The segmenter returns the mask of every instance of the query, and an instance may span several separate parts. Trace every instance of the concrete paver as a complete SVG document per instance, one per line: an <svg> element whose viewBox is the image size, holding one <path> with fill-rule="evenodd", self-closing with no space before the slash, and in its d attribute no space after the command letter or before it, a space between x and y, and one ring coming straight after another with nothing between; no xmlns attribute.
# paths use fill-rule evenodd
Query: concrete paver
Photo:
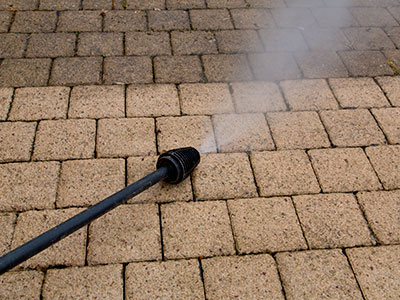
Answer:
<svg viewBox="0 0 400 300"><path fill-rule="evenodd" d="M12 100L13 96L13 89L11 88L0 88L0 120L6 120Z"/></svg>
<svg viewBox="0 0 400 300"><path fill-rule="evenodd" d="M171 55L171 48L169 34L166 32L154 32L127 32L125 35L125 50L127 55L145 55L149 56L162 55Z"/></svg>
<svg viewBox="0 0 400 300"><path fill-rule="evenodd" d="M379 125L382 129L390 144L400 144L400 108L384 108L382 109L376 109L372 110L372 112L377 121Z"/></svg>
<svg viewBox="0 0 400 300"><path fill-rule="evenodd" d="M69 56L73 56L75 52L76 34L72 33L35 33L30 36L26 52L26 57L58 57L62 56L65 57Z"/></svg>
<svg viewBox="0 0 400 300"><path fill-rule="evenodd" d="M33 299L37 300L41 298L41 288L44 276L44 273L39 271L22 271L20 272L10 272L0 276L0 283L2 287L0 291L0 297L3 299Z"/></svg>
<svg viewBox="0 0 400 300"><path fill-rule="evenodd" d="M0 162L26 161L30 160L32 148L36 127L36 122L0 122Z"/></svg>
<svg viewBox="0 0 400 300"><path fill-rule="evenodd" d="M77 53L80 56L115 56L123 54L123 33L108 33L110 32L102 33L98 32L94 33L84 32L79 35Z"/></svg>
<svg viewBox="0 0 400 300"><path fill-rule="evenodd" d="M2 234L0 237L0 255L2 255L10 251L10 248L14 230L14 226L16 219L16 215L13 213L4 213L0 214L0 223L1 227L3 230ZM1 281L1 276L0 279Z"/></svg>
<svg viewBox="0 0 400 300"><path fill-rule="evenodd" d="M398 77L378 77L377 80L379 84L385 93L388 98L390 102L393 106L400 106L400 96L399 91L400 91L398 83L400 83L400 78Z"/></svg>

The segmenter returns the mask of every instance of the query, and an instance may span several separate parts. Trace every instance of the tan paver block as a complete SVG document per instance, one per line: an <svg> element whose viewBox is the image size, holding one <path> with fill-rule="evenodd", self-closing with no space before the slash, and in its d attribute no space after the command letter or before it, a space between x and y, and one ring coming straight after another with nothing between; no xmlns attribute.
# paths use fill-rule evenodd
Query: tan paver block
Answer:
<svg viewBox="0 0 400 300"><path fill-rule="evenodd" d="M42 282L43 282L44 274L38 271L24 271L20 272L10 272L3 274L0 278L0 284L2 288L0 291L0 299L11 299L15 300L20 299L29 299L36 300L40 299Z"/></svg>
<svg viewBox="0 0 400 300"><path fill-rule="evenodd" d="M243 0L207 0L207 7L210 8L231 8L246 7L246 2Z"/></svg>
<svg viewBox="0 0 400 300"><path fill-rule="evenodd" d="M268 123L271 129L272 135L278 149L301 149L318 148L329 147L330 143L328 137L317 113L315 112L278 112L274 113L268 113L267 116Z"/></svg>
<svg viewBox="0 0 400 300"><path fill-rule="evenodd" d="M68 116L71 118L101 118L120 117L124 117L125 113L125 105L124 86L77 86L72 89L70 102Z"/></svg>
<svg viewBox="0 0 400 300"><path fill-rule="evenodd" d="M104 63L104 72L103 77L106 84L120 84L127 83L125 84L136 83L152 83L153 79L152 62L150 57L124 56L122 57L111 57L105 58Z"/></svg>
<svg viewBox="0 0 400 300"><path fill-rule="evenodd" d="M261 8L271 8L282 7L286 7L286 3L282 0L247 0L247 2L252 6L250 7Z"/></svg>
<svg viewBox="0 0 400 300"><path fill-rule="evenodd" d="M83 10L84 9L100 9L111 10L113 6L113 1L111 0L83 0L82 3Z"/></svg>
<svg viewBox="0 0 400 300"><path fill-rule="evenodd" d="M373 109L372 112L376 119L386 136L390 144L400 144L400 108L382 108L380 109Z"/></svg>
<svg viewBox="0 0 400 300"><path fill-rule="evenodd" d="M350 8L350 11L361 26L382 27L397 26L399 25L386 8L370 7L358 7L354 8Z"/></svg>
<svg viewBox="0 0 400 300"><path fill-rule="evenodd" d="M240 82L231 84L233 90L232 94L235 104L236 110L238 113L242 113L275 111L279 111L286 110L286 106L277 84L270 82L257 82L254 81L250 82Z"/></svg>
<svg viewBox="0 0 400 300"><path fill-rule="evenodd" d="M200 163L194 171L193 176L193 180L194 192L197 199L222 199L243 197L244 198L248 198L257 196L256 188L254 182L254 178L251 169L248 157L245 153L229 153L225 154L214 154L202 155Z"/></svg>
<svg viewBox="0 0 400 300"><path fill-rule="evenodd" d="M45 281L43 287L43 299L99 299L110 300L123 298L123 288L122 265L108 265L104 266L57 269L51 269L47 271Z"/></svg>
<svg viewBox="0 0 400 300"><path fill-rule="evenodd" d="M310 150L309 153L315 171L317 175L323 191L326 192L345 192L365 190L376 190L381 188L381 186L376 175L362 149L358 148L338 148L334 149L330 149Z"/></svg>
<svg viewBox="0 0 400 300"><path fill-rule="evenodd" d="M60 0L56 1L50 0L41 0L39 8L43 10L78 10L80 5L81 0Z"/></svg>
<svg viewBox="0 0 400 300"><path fill-rule="evenodd" d="M186 201L193 200L192 191L192 187L190 178L188 178L178 185L174 185L163 182L159 182L147 190L136 196L132 200L128 200L128 203L144 202L148 203L149 201L154 202ZM127 171L128 185L155 171L157 158L156 156L147 156L145 157L130 157L127 161Z"/></svg>
<svg viewBox="0 0 400 300"><path fill-rule="evenodd" d="M201 10L195 9L190 11L190 18L193 29L198 30L210 30L229 29L233 29L233 27L228 10L226 9L203 9Z"/></svg>
<svg viewBox="0 0 400 300"><path fill-rule="evenodd" d="M346 37L340 29L334 28L321 28L315 27L317 28L309 28L302 32L309 46L312 51L329 51L350 50L353 45ZM386 39L385 42L389 42ZM352 27L348 29L353 29Z"/></svg>
<svg viewBox="0 0 400 300"><path fill-rule="evenodd" d="M0 122L0 162L25 161L29 160L31 156L31 152L35 134L36 126L36 122Z"/></svg>
<svg viewBox="0 0 400 300"><path fill-rule="evenodd" d="M25 50L28 38L28 35L24 34L3 33L5 34L0 34L0 57L3 58L19 58L23 57Z"/></svg>
<svg viewBox="0 0 400 300"><path fill-rule="evenodd" d="M159 56L154 59L154 70L156 82L177 83L186 82L200 82L204 81L204 77L199 57L195 56Z"/></svg>
<svg viewBox="0 0 400 300"><path fill-rule="evenodd" d="M222 53L240 53L263 52L264 48L261 41L258 36L255 30L226 30L222 31L215 32L219 50Z"/></svg>
<svg viewBox="0 0 400 300"><path fill-rule="evenodd" d="M346 36L349 40L353 49L358 50L384 50L395 49L395 45L388 36L381 28L367 27L354 27L352 28L345 28L343 31Z"/></svg>
<svg viewBox="0 0 400 300"><path fill-rule="evenodd" d="M311 51L309 52L295 52L294 55L299 66L303 73L305 78L323 78L344 77L348 77L349 75L348 71L345 65L342 61L338 54L334 51ZM343 53L348 53L346 52L340 52Z"/></svg>
<svg viewBox="0 0 400 300"><path fill-rule="evenodd" d="M34 86L42 86L47 84L49 76L50 71L51 59L43 59L4 59L1 64L0 73L0 87L11 87Z"/></svg>
<svg viewBox="0 0 400 300"><path fill-rule="evenodd" d="M0 211L20 211L38 209L49 209L54 208L55 203L60 165L58 162L37 162L33 163L20 163L4 164L0 165L0 188L2 192L0 195Z"/></svg>
<svg viewBox="0 0 400 300"><path fill-rule="evenodd" d="M354 196L350 194L323 194L319 195L312 195L296 196L293 198L298 215L306 238L311 248L331 248L350 247L362 245L373 245L374 241L371 236L367 223L363 217L360 209Z"/></svg>
<svg viewBox="0 0 400 300"><path fill-rule="evenodd" d="M206 202L179 202L162 205L161 210L163 236L165 257L169 259L174 258L202 257L235 254L234 243L226 203L223 201L208 201Z"/></svg>
<svg viewBox="0 0 400 300"><path fill-rule="evenodd" d="M249 65L247 61L246 56L242 55L229 54L223 55L204 55L202 58L205 70L205 74L207 78L210 82L220 82L243 81L247 81L253 78Z"/></svg>
<svg viewBox="0 0 400 300"><path fill-rule="evenodd" d="M378 77L377 80L379 84L385 93L389 100L393 106L400 106L400 77Z"/></svg>
<svg viewBox="0 0 400 300"><path fill-rule="evenodd" d="M268 151L262 152L253 152L251 155L251 161L259 191L262 196L285 195L291 195L309 193L318 193L320 190L318 183L307 155L304 151L298 150L287 150L283 151L273 152Z"/></svg>
<svg viewBox="0 0 400 300"><path fill-rule="evenodd" d="M386 244L399 243L400 239L400 221L397 213L400 207L400 191L382 191L378 192L363 192L356 194L361 207L373 231L380 242Z"/></svg>
<svg viewBox="0 0 400 300"><path fill-rule="evenodd" d="M11 28L11 32L24 32L28 33L37 32L53 32L56 27L57 18L56 11L18 11L15 16L14 22L12 24Z"/></svg>
<svg viewBox="0 0 400 300"><path fill-rule="evenodd" d="M23 88L16 89L12 106L9 115L9 120L24 120L28 121L30 120L53 119L61 119L66 118L68 106L68 101L70 89L66 87L29 87Z"/></svg>
<svg viewBox="0 0 400 300"><path fill-rule="evenodd" d="M338 105L326 81L322 79L317 79L313 80L296 80L284 81L280 83L283 90L284 95L289 105L291 110L315 110L334 109L338 109Z"/></svg>
<svg viewBox="0 0 400 300"><path fill-rule="evenodd" d="M214 115L212 118L219 152L235 152L261 150L273 150L275 146L270 133L265 117L261 112L257 114L232 114Z"/></svg>
<svg viewBox="0 0 400 300"><path fill-rule="evenodd" d="M99 157L121 157L156 154L154 126L154 120L150 118L127 118L125 119L101 119L98 123L98 132L96 148Z"/></svg>
<svg viewBox="0 0 400 300"><path fill-rule="evenodd" d="M217 151L211 118L207 116L184 116L180 117L168 117L158 118L156 120L158 148L161 153L171 149L190 146L195 148L202 152L215 152Z"/></svg>
<svg viewBox="0 0 400 300"><path fill-rule="evenodd" d="M0 11L0 32L7 32L12 18L12 12L6 11Z"/></svg>
<svg viewBox="0 0 400 300"><path fill-rule="evenodd" d="M63 162L62 165L59 186L57 194L56 207L87 206L93 205L125 187L125 161L122 159L97 159L95 160L75 160Z"/></svg>
<svg viewBox="0 0 400 300"><path fill-rule="evenodd" d="M332 28L349 27L358 26L358 24L348 9L348 4L347 0L345 0L343 7L333 7L338 1L333 2L331 1L327 2L327 4L332 7L317 7L313 6L311 9L313 15L316 19L319 25L324 28Z"/></svg>
<svg viewBox="0 0 400 300"><path fill-rule="evenodd" d="M125 38L126 55L145 55L149 56L162 55L171 55L171 49L170 40L168 32L127 32Z"/></svg>
<svg viewBox="0 0 400 300"><path fill-rule="evenodd" d="M203 286L200 275L198 260L181 260L177 261L171 260L172 261L158 262L132 263L126 266L126 296L128 300L168 299L181 299L204 300L204 295Z"/></svg>
<svg viewBox="0 0 400 300"><path fill-rule="evenodd" d="M322 111L320 114L322 121L326 128L332 142L336 146L342 147L355 146L366 146L386 143L385 137L379 128L375 120L369 111L365 109L359 109L355 110Z"/></svg>
<svg viewBox="0 0 400 300"><path fill-rule="evenodd" d="M303 249L307 249L307 245L304 239L303 234L292 203L290 198L265 198L230 200L228 202L228 207L232 223L233 230L237 245L238 250L241 254L248 253L285 251Z"/></svg>
<svg viewBox="0 0 400 300"><path fill-rule="evenodd" d="M271 28L275 27L273 19L271 14L269 11L262 9L257 9L247 8L245 9L233 9L230 11L233 19L234 24L236 29L254 29L267 28ZM270 2L272 1L267 1Z"/></svg>
<svg viewBox="0 0 400 300"><path fill-rule="evenodd" d="M91 32L89 33L85 32L79 34L78 44L77 55L82 56L110 56L123 55L123 33L99 32Z"/></svg>
<svg viewBox="0 0 400 300"><path fill-rule="evenodd" d="M363 299L354 276L345 256L341 252L341 250L321 250L319 251L311 251L287 253L278 253L276 257L284 289L288 300L307 300L334 299L359 300Z"/></svg>
<svg viewBox="0 0 400 300"><path fill-rule="evenodd" d="M75 52L75 45L76 35L73 33L35 33L31 35L28 43L26 57L48 57L69 56L73 56Z"/></svg>
<svg viewBox="0 0 400 300"><path fill-rule="evenodd" d="M2 234L0 237L0 255L6 254L10 249L12 239L14 230L14 227L16 219L16 215L14 214L9 213L7 214L0 214L0 225L2 229ZM0 278L0 283L1 281L1 276Z"/></svg>
<svg viewBox="0 0 400 300"><path fill-rule="evenodd" d="M138 9L142 10L147 9L151 10L152 9L156 10L165 9L165 1L163 0L128 0L127 3L127 9Z"/></svg>
<svg viewBox="0 0 400 300"><path fill-rule="evenodd" d="M218 257L202 260L202 264L204 269L204 281L207 298L211 300L246 299L252 300L257 299L269 299L284 300L282 289L276 268L276 264L274 260L271 256L267 255L222 257Z"/></svg>
<svg viewBox="0 0 400 300"><path fill-rule="evenodd" d="M11 88L0 88L0 120L6 120L12 100L13 94L13 89Z"/></svg>
<svg viewBox="0 0 400 300"><path fill-rule="evenodd" d="M148 16L149 28L156 31L177 30L186 30L190 29L189 18L188 12L183 10L162 10L160 11L149 11Z"/></svg>
<svg viewBox="0 0 400 300"><path fill-rule="evenodd" d="M376 147L369 147L366 149L366 153L369 158L383 185L385 189L391 189L400 188L400 146L380 146Z"/></svg>
<svg viewBox="0 0 400 300"><path fill-rule="evenodd" d="M93 222L89 227L89 235L88 254L87 259L89 264L102 264L150 260L161 260L160 228L157 204L142 204L140 205L123 205L114 209L99 219Z"/></svg>
<svg viewBox="0 0 400 300"><path fill-rule="evenodd" d="M125 32L141 30L145 30L147 27L146 12L142 11L131 11L125 10L127 11L111 10L113 11L108 11L104 13L104 31L120 31Z"/></svg>
<svg viewBox="0 0 400 300"><path fill-rule="evenodd" d="M126 103L127 117L168 116L180 115L180 107L178 94L176 86L172 84L155 84L150 85L132 85L127 88Z"/></svg>
<svg viewBox="0 0 400 300"><path fill-rule="evenodd" d="M400 291L398 283L400 279L400 275L398 271L400 267L400 247L398 246L385 246L379 247L346 249L346 252L349 257L350 262L353 268L363 293L367 299L377 299L394 300L400 298Z"/></svg>
<svg viewBox="0 0 400 300"><path fill-rule="evenodd" d="M44 268L55 265L75 266L84 265L85 261L86 243L86 235L87 229L84 227L77 231L24 262L20 266L24 268L33 268L37 267ZM28 211L19 214L11 247L13 249L27 242L42 233L63 222L82 211L82 209L74 208L68 208L70 209L35 211Z"/></svg>
<svg viewBox="0 0 400 300"><path fill-rule="evenodd" d="M77 31L81 32L92 31L101 31L102 25L102 20L101 11L90 11L87 10L83 11L64 11L60 13L58 22L57 31L68 32L74 31L73 32Z"/></svg>
<svg viewBox="0 0 400 300"><path fill-rule="evenodd" d="M185 31L183 32L175 31L171 33L171 41L174 52L174 54L182 55L201 54L209 54L218 53L216 44L216 40L212 32L204 31Z"/></svg>
<svg viewBox="0 0 400 300"><path fill-rule="evenodd" d="M63 160L77 158L91 158L94 156L95 140L96 124L95 120L74 120L47 120L39 122L35 143L33 157L34 160Z"/></svg>
<svg viewBox="0 0 400 300"><path fill-rule="evenodd" d="M360 108L383 107L390 106L381 89L376 84L372 78L339 78L337 79L329 79L329 83L333 91L342 108Z"/></svg>
<svg viewBox="0 0 400 300"><path fill-rule="evenodd" d="M0 9L5 10L9 9L26 10L32 10L38 7L38 0L2 0L0 3Z"/></svg>
<svg viewBox="0 0 400 300"><path fill-rule="evenodd" d="M202 8L206 8L206 2L203 0L167 0L166 3L168 9L183 9Z"/></svg>
<svg viewBox="0 0 400 300"><path fill-rule="evenodd" d="M234 108L229 89L227 84L221 83L209 83L205 84L181 84L179 87L181 99L182 114L209 115L220 113L230 113L234 112Z"/></svg>

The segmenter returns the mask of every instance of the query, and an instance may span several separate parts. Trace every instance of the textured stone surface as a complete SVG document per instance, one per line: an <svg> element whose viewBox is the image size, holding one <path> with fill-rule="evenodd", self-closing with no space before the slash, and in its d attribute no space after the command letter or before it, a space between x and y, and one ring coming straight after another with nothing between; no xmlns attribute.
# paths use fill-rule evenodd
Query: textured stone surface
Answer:
<svg viewBox="0 0 400 300"><path fill-rule="evenodd" d="M0 32L7 32L9 27L12 15L12 13L7 11L0 11Z"/></svg>
<svg viewBox="0 0 400 300"><path fill-rule="evenodd" d="M126 55L147 55L151 56L158 55L171 55L171 48L169 36L168 32L126 32L125 39Z"/></svg>
<svg viewBox="0 0 400 300"><path fill-rule="evenodd" d="M204 77L199 57L195 56L161 56L154 59L154 66L155 80L156 82L169 83L194 82L200 82L204 81Z"/></svg>
<svg viewBox="0 0 400 300"><path fill-rule="evenodd" d="M0 276L0 283L2 287L0 291L0 298L3 299L40 299L41 295L41 288L44 276L44 273L37 271L23 271L21 272L9 272L4 274Z"/></svg>
<svg viewBox="0 0 400 300"><path fill-rule="evenodd" d="M79 34L77 53L80 56L114 56L123 54L123 33L99 33L91 33L93 32L88 33L84 32Z"/></svg>
<svg viewBox="0 0 400 300"><path fill-rule="evenodd" d="M15 14L15 18L12 24L11 28L11 32L51 32L55 30L56 26L57 16L55 11L20 11Z"/></svg>
<svg viewBox="0 0 400 300"><path fill-rule="evenodd" d="M376 109L372 110L372 112L377 121L379 125L382 129L390 144L400 144L400 108L383 108L381 109Z"/></svg>
<svg viewBox="0 0 400 300"><path fill-rule="evenodd" d="M39 8L45 10L79 10L80 0L61 0L57 1L49 0L41 0Z"/></svg>
<svg viewBox="0 0 400 300"><path fill-rule="evenodd" d="M0 88L0 120L6 120L10 107L10 105L12 101L13 93L13 89L9 88Z"/></svg>
<svg viewBox="0 0 400 300"><path fill-rule="evenodd" d="M261 30L259 31L260 35L265 47L265 51L304 51L308 49L307 45L300 30L287 28L285 29L277 29Z"/></svg>
<svg viewBox="0 0 400 300"><path fill-rule="evenodd" d="M224 9L211 9L207 10L190 10L190 18L193 29L198 30L210 30L229 29L233 29L233 27L228 10Z"/></svg>
<svg viewBox="0 0 400 300"><path fill-rule="evenodd" d="M303 73L305 78L318 78L341 77L348 77L348 71L342 61L340 57L333 51L313 51L309 52L296 52L295 54L296 60L300 68ZM347 53L346 51L341 53Z"/></svg>
<svg viewBox="0 0 400 300"><path fill-rule="evenodd" d="M386 59L382 53L378 51L346 51L342 52L338 52L343 62L346 66L349 71L350 75L355 76L372 76L393 75L393 71Z"/></svg>
<svg viewBox="0 0 400 300"><path fill-rule="evenodd" d="M250 68L244 55L235 55L205 55L202 57L203 65L204 63L205 75L209 82L220 82L243 81L247 81L252 79L252 76Z"/></svg>
<svg viewBox="0 0 400 300"><path fill-rule="evenodd" d="M113 11L108 11L104 13L104 31L109 32L107 31L126 32L141 30L145 30L147 27L146 15L145 12L139 11L131 11L111 10Z"/></svg>
<svg viewBox="0 0 400 300"><path fill-rule="evenodd" d="M2 234L0 237L0 255L2 255L6 253L10 250L11 243L13 235L15 222L16 220L16 215L11 213L3 213L1 214L0 215L0 223L2 230L3 228ZM0 278L0 283L1 281L1 276Z"/></svg>
<svg viewBox="0 0 400 300"><path fill-rule="evenodd" d="M102 26L102 17L99 11L65 11L60 13L57 27L57 31L67 32L76 31L84 32L89 31L100 31Z"/></svg>
<svg viewBox="0 0 400 300"><path fill-rule="evenodd" d="M163 10L161 11L149 11L148 16L149 28L156 31L169 30L186 30L190 29L189 20L187 11L179 10Z"/></svg>
<svg viewBox="0 0 400 300"><path fill-rule="evenodd" d="M260 39L259 38L256 31L250 30L231 30L227 31L222 31L216 32L216 39L218 43L218 48L221 53L243 53L262 52L264 49Z"/></svg>
<svg viewBox="0 0 400 300"><path fill-rule="evenodd" d="M28 44L26 53L27 57L48 57L69 56L73 56L75 52L75 47L76 35L73 33L37 33L31 35Z"/></svg>
<svg viewBox="0 0 400 300"><path fill-rule="evenodd" d="M356 8L351 8L350 11L354 17L361 26L374 26L378 27L383 26L381 27L390 26L398 26L398 24L389 12L385 8L371 7L358 7Z"/></svg>
<svg viewBox="0 0 400 300"><path fill-rule="evenodd" d="M0 57L3 58L19 58L23 57L28 36L25 34L0 34Z"/></svg>
<svg viewBox="0 0 400 300"><path fill-rule="evenodd" d="M389 100L393 106L400 106L400 78L398 77L378 77L377 80L379 84L385 93Z"/></svg>
<svg viewBox="0 0 400 300"><path fill-rule="evenodd" d="M248 9L233 9L230 11L232 16L233 21L236 29L254 29L267 28L271 28L275 27L274 22L272 16L268 11L261 9L252 9L246 8Z"/></svg>
<svg viewBox="0 0 400 300"><path fill-rule="evenodd" d="M174 54L182 55L203 54L210 54L217 53L216 38L215 40L213 32L203 31L186 31L182 32L178 31L171 32L171 41L174 52Z"/></svg>
<svg viewBox="0 0 400 300"><path fill-rule="evenodd" d="M127 83L125 84L138 83L149 83L153 82L152 65L150 57L124 56L126 57L109 57L104 60L104 72L103 76L105 84L120 84Z"/></svg>

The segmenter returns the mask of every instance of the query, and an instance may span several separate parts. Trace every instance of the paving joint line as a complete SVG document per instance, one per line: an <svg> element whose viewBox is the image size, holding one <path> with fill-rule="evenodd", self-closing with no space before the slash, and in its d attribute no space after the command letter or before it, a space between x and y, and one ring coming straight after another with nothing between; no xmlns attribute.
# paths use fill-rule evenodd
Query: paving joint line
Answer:
<svg viewBox="0 0 400 300"><path fill-rule="evenodd" d="M159 203L157 203L158 212L157 213L159 218L159 222L160 238L160 242L161 260L164 261L165 261L164 245L163 230L162 223L162 219L161 204Z"/></svg>
<svg viewBox="0 0 400 300"><path fill-rule="evenodd" d="M236 236L234 229L233 223L232 220L231 212L229 208L228 201L229 200L224 200L225 202L226 207L228 215L230 227L234 244L235 250L235 255L238 255L240 253L239 250L238 242Z"/></svg>
<svg viewBox="0 0 400 300"><path fill-rule="evenodd" d="M281 287L281 292L283 296L284 299L288 299L286 293L286 292L284 288L284 284L283 282L281 273L279 268L279 264L277 262L276 258L276 254L272 254L274 255L271 255L274 260L275 264L275 269L276 269L279 280Z"/></svg>
<svg viewBox="0 0 400 300"><path fill-rule="evenodd" d="M348 264L354 277L354 279L361 294L364 300L368 300L366 296L361 288L361 286L355 272L350 260L345 250L346 249L342 249L342 254L346 257L347 261Z"/></svg>
<svg viewBox="0 0 400 300"><path fill-rule="evenodd" d="M204 272L201 259L199 257L198 260L200 276L202 282L204 295L204 299L207 300L206 287L204 277Z"/></svg>
<svg viewBox="0 0 400 300"><path fill-rule="evenodd" d="M291 202L295 212L297 219L299 223L300 229L301 229L304 240L305 241L307 246L307 250L310 250L311 248L310 244L307 238L306 239L305 231L303 227L303 225L299 216L297 208L292 195L291 197L290 195Z"/></svg>

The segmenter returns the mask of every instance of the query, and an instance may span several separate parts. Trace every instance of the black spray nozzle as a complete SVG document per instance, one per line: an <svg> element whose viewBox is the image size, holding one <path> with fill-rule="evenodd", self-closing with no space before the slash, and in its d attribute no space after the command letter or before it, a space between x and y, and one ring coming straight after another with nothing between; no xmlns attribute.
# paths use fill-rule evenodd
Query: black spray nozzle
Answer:
<svg viewBox="0 0 400 300"><path fill-rule="evenodd" d="M166 152L160 155L157 162L157 169L165 166L169 168L168 177L163 180L174 184L179 183L185 179L193 170L200 162L200 154L195 148L191 147L186 147L184 148L174 149Z"/></svg>

